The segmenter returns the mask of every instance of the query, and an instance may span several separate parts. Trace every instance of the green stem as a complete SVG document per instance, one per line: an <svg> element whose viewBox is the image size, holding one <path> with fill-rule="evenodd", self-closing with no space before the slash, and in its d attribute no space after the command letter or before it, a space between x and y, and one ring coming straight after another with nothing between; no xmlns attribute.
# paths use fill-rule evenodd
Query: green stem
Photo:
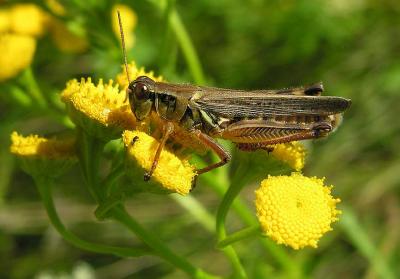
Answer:
<svg viewBox="0 0 400 279"><path fill-rule="evenodd" d="M125 166L123 162L124 161L116 163L115 167L113 168L104 180L102 184L105 192L105 195L108 196L112 193L113 186L120 177L124 175Z"/></svg>
<svg viewBox="0 0 400 279"><path fill-rule="evenodd" d="M217 211L216 222L217 240L218 242L222 240L226 237L225 223L226 217L231 206L234 200L240 192L249 179L251 177L245 176L248 164L240 164L238 169L233 179L232 178L232 183L226 192L221 203L220 204ZM240 278L247 278L246 273L240 261L240 260L232 246L227 246L223 249L229 252L234 259L235 259L232 263L233 267Z"/></svg>
<svg viewBox="0 0 400 279"><path fill-rule="evenodd" d="M301 264L295 261L291 258L290 258L285 250L280 246L279 246L269 238L263 237L261 240L261 244L282 268L283 269L287 272L288 276L288 278L297 278L295 279L303 278L307 278L303 274L302 268Z"/></svg>
<svg viewBox="0 0 400 279"><path fill-rule="evenodd" d="M221 241L226 238L225 223L225 219L228 211L231 206L246 226L254 226L258 225L257 219L254 218L254 214L242 200L237 196L244 185L245 186L253 177L247 177L244 174L248 173L245 166L251 164L245 161L240 164L238 169L235 172L235 176L232 180L232 185L228 189L228 179L224 178L215 179L215 177L209 176L204 176L203 179L206 179L206 183L215 191L220 195L223 196L223 201L219 206L217 220L218 240ZM284 249L269 239L264 237L260 238L261 244L283 269L286 270L289 278L303 278L301 268L298 263L294 261L289 257ZM227 188L229 192L225 192Z"/></svg>
<svg viewBox="0 0 400 279"><path fill-rule="evenodd" d="M198 84L204 84L205 80L201 64L195 49L192 42L178 13L176 10L172 11L169 19L169 23L174 31L188 65L195 82Z"/></svg>
<svg viewBox="0 0 400 279"><path fill-rule="evenodd" d="M178 195L170 195L176 201L196 218L201 225L208 231L215 234L215 223L214 218L203 205L194 198L190 196L183 197ZM237 255L232 247L228 247L225 249L221 249L232 265L236 267L235 270L240 271L242 278L245 278L245 274L241 268L240 269L241 265Z"/></svg>
<svg viewBox="0 0 400 279"><path fill-rule="evenodd" d="M243 222L248 225L254 224L256 221L255 216L254 218L254 213L250 211L245 203L239 198L241 197L237 197L237 199L233 201L232 207L235 211L236 213ZM227 186L225 187L228 183L225 178L220 178L219 175L213 175L206 174L208 175L204 175L201 178L204 182L212 188L216 193L222 197L223 197L226 191Z"/></svg>
<svg viewBox="0 0 400 279"><path fill-rule="evenodd" d="M177 194L169 195L169 197L174 200L182 207L193 216L194 219L208 231L214 234L215 230L215 219L213 215L209 213L209 211L200 203L198 199L197 199L191 195L183 196Z"/></svg>
<svg viewBox="0 0 400 279"><path fill-rule="evenodd" d="M47 101L41 91L37 82L35 78L31 67L27 67L23 72L21 76L21 80L27 89L31 96L37 103L37 105L41 108L45 108L47 105Z"/></svg>
<svg viewBox="0 0 400 279"><path fill-rule="evenodd" d="M193 278L212 278L213 276L206 273L200 269L195 267L189 262L185 259L177 255L168 248L156 235L142 227L139 223L130 216L123 207L114 207L112 210L112 217L124 225L136 235L153 250L158 255L176 267L182 270L188 274Z"/></svg>
<svg viewBox="0 0 400 279"><path fill-rule="evenodd" d="M26 91L23 90L19 87L14 85L7 87L7 91L9 91L10 96L17 102L19 106L28 107L32 105L32 101L31 97L26 94Z"/></svg>
<svg viewBox="0 0 400 279"><path fill-rule="evenodd" d="M198 84L204 84L205 80L204 75L201 64L196 51L188 33L176 9L172 5L168 5L168 1L158 1L150 0L154 5L163 12L167 9L172 8L168 15L169 24L174 32L178 42L180 46L194 80Z"/></svg>
<svg viewBox="0 0 400 279"><path fill-rule="evenodd" d="M51 189L53 182L51 179L44 177L36 177L35 181L42 199L43 203L50 221L54 227L66 241L75 246L81 249L97 253L106 254L112 254L121 257L137 257L145 255L151 254L151 252L147 250L111 246L94 243L86 241L80 238L71 232L64 226L59 217L57 213L51 193Z"/></svg>
<svg viewBox="0 0 400 279"><path fill-rule="evenodd" d="M164 26L163 37L158 60L160 68L162 73L174 72L176 61L178 47L177 43L176 38L169 22L171 16L171 12L174 11L175 4L175 0L168 0L166 7L164 10L163 20L162 21Z"/></svg>
<svg viewBox="0 0 400 279"><path fill-rule="evenodd" d="M171 197L195 217L201 226L202 225L208 232L215 233L215 223L214 218L207 210L203 205L194 198L190 196L183 197L178 195L171 195ZM243 279L245 275L240 267L241 266L237 255L232 247L228 247L225 249L221 249L230 262L231 262L232 266L236 266L235 270L239 270L242 274Z"/></svg>
<svg viewBox="0 0 400 279"><path fill-rule="evenodd" d="M258 225L254 225L238 231L232 234L221 240L217 243L217 247L219 248L223 248L234 243L250 237L256 235L260 234L260 226Z"/></svg>
<svg viewBox="0 0 400 279"><path fill-rule="evenodd" d="M252 177L245 174L249 174L248 169L248 164L243 163L239 165L239 166L235 173L230 186L226 192L221 203L220 204L217 211L216 226L217 236L219 241L225 238L226 236L225 223L226 217L233 202L238 195L242 189Z"/></svg>
<svg viewBox="0 0 400 279"><path fill-rule="evenodd" d="M245 174L247 169L247 164L241 164L234 177L230 186L226 192L221 203L220 204L217 211L216 221L217 241L224 239L226 237L225 222L227 214L234 200L240 192L243 187L246 183L248 178ZM233 263L233 267L238 275L242 278L248 278L243 267L240 262L239 258L236 253L232 246L226 246L223 250L227 251L236 259Z"/></svg>
<svg viewBox="0 0 400 279"><path fill-rule="evenodd" d="M101 187L103 194L104 199L98 206L95 211L95 215L98 220L103 220L110 216L107 215L111 209L116 206L123 203L124 197L124 193L115 194L113 196L114 189L119 178L124 175L125 167L124 160L119 158L119 156L123 158L123 154L118 154L121 152L117 152L116 157L117 157L113 164L113 168L109 173L103 180L101 183Z"/></svg>
<svg viewBox="0 0 400 279"><path fill-rule="evenodd" d="M114 197L108 197L106 200L99 204L95 211L95 215L98 220L101 221L102 221L110 217L110 213L113 208L122 204L123 202L124 197L122 195L118 195Z"/></svg>
<svg viewBox="0 0 400 279"><path fill-rule="evenodd" d="M233 278L247 279L248 277L244 268L235 250L232 246L227 246L221 249L224 253L229 258L230 262L231 263L235 273L234 274Z"/></svg>
<svg viewBox="0 0 400 279"><path fill-rule="evenodd" d="M260 240L262 245L268 252L284 270L286 270L290 277L291 278L301 278L301 268L298 263L292 260L287 254L283 248L279 246L268 238L261 238ZM236 197L238 198L233 202L232 207L242 221L248 226L254 226L258 224L257 220L254 217L254 213L246 206L244 202L240 200L240 197ZM223 184L219 183L218 179L214 179L210 176L203 176L203 179L206 179L206 183L216 192L222 197L226 188Z"/></svg>
<svg viewBox="0 0 400 279"><path fill-rule="evenodd" d="M97 203L101 203L105 198L105 194L103 190L100 186L98 175L98 170L101 158L102 151L105 143L89 135L84 131L78 128L78 154L80 161L82 171L87 185L91 194Z"/></svg>

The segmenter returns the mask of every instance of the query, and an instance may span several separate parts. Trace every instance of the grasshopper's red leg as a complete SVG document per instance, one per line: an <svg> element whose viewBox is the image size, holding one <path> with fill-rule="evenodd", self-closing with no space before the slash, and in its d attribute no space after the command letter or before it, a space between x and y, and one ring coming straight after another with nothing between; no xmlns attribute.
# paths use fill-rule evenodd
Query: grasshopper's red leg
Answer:
<svg viewBox="0 0 400 279"><path fill-rule="evenodd" d="M160 143L158 146L152 165L149 171L150 172L145 173L144 178L145 181L148 181L151 177L154 171L157 166L158 162L162 149L163 149L168 138L173 132L174 131L174 127L172 123L168 121L164 127L164 133Z"/></svg>
<svg viewBox="0 0 400 279"><path fill-rule="evenodd" d="M231 155L215 140L211 137L206 134L205 134L198 130L193 131L193 132L203 144L216 153L220 159L220 162L215 163L203 168L196 171L198 175L207 172L224 165L231 160Z"/></svg>

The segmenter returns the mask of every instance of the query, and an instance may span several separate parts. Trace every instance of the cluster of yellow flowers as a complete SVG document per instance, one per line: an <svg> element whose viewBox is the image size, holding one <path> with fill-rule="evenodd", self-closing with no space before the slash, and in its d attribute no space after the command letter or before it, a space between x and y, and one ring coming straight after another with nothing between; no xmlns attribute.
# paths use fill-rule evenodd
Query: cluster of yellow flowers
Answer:
<svg viewBox="0 0 400 279"><path fill-rule="evenodd" d="M262 227L266 234L276 241L297 249L307 246L316 247L318 239L326 232L330 230L330 224L336 220L339 213L335 205L340 201L331 197L331 187L324 186L322 179L304 177L301 173L294 173L290 176L269 177L261 183L261 187L256 192L256 202L257 214ZM137 181L143 180L137 176L143 176L144 170L148 170L152 162L154 152L157 147L157 139L149 134L151 123L147 122L137 123L129 107L124 90L127 86L126 74L122 73L117 76L117 84L111 81L105 85L101 79L97 85L92 83L91 79L73 80L68 82L66 87L62 94L62 99L66 105L70 116L77 125L93 136L109 140L121 137L127 150L127 164L130 168L129 174ZM161 154L158 167L155 172L152 181L144 184L148 192L176 192L184 195L190 192L192 179L195 175L194 167L187 160L178 157L167 148ZM26 156L28 150L30 155L44 156L43 150L58 150L62 145L53 140L47 140L34 136L24 138L13 133L11 151L20 156ZM305 150L301 143L277 144L271 155L285 162L294 169L298 171L304 167ZM128 68L130 75L133 79L141 75L147 75L156 80L162 80L161 76L156 78L153 73L148 73L142 68L138 69L135 64L131 63ZM66 152L51 152L54 160ZM163 124L158 119L157 125ZM157 117L153 116L154 122ZM134 141L136 137L140 140Z"/></svg>
<svg viewBox="0 0 400 279"><path fill-rule="evenodd" d="M0 81L13 77L26 67L31 64L36 48L36 38L40 36L44 33L47 24L46 23L48 19L45 13L40 8L33 4L18 4L6 9L0 9Z"/></svg>
<svg viewBox="0 0 400 279"><path fill-rule="evenodd" d="M143 181L144 170L148 170L152 162L157 143L155 138L141 131L150 132L150 122L137 123L135 118L126 99L126 92L118 87L126 88L127 83L120 73L117 77L118 83L116 84L111 80L105 85L101 79L97 84L92 83L91 79L70 80L60 96L65 104L69 115L75 124L93 137L106 141L122 137L127 150L127 164L132 170L141 169L136 174L133 170L128 172L134 180L139 182ZM143 184L148 192L176 192L184 195L190 193L191 183L195 175L194 167L186 160L178 157L165 148L161 154L159 164L150 182ZM54 141L45 141L37 136L29 136L25 138L17 137L13 133L11 151L18 156L25 156L26 150L21 142L26 141L26 146L31 146L31 150L36 150L38 156L42 156L43 145L54 145ZM130 63L129 68L130 77L135 78L141 75L146 75L160 82L161 77L157 77L141 68L137 68L135 63ZM131 145L133 137L139 135L140 140ZM34 144L42 146L42 148L32 148ZM48 159L59 158L56 156Z"/></svg>
<svg viewBox="0 0 400 279"><path fill-rule="evenodd" d="M29 2L24 4L16 4L12 6L0 9L0 81L8 79L17 75L22 70L29 66L33 59L36 49L37 39L44 35L48 29L51 31L56 45L63 46L67 45L74 41L74 49L78 51L77 47L82 45L78 37L75 36L71 37L71 33L66 31L64 25L62 24L38 6Z"/></svg>
<svg viewBox="0 0 400 279"><path fill-rule="evenodd" d="M163 121L154 114L148 120L141 122L137 121L130 110L125 91L127 84L126 73L121 72L116 78L117 84L110 80L107 84L101 80L95 85L91 79L72 80L68 82L61 95L61 99L65 103L69 116L78 127L91 136L106 142L113 139L122 138L125 148L127 173L142 191L158 193L177 193L185 195L190 192L195 174L195 168L188 160L177 155L173 145L167 145L161 153L158 166L149 182L143 182L143 173L150 168L159 142L159 127L163 125ZM324 186L323 179L309 178L298 172L288 176L269 177L262 182L260 187L256 192L256 203L257 214L264 232L278 243L288 245L296 249L302 248L306 246L316 247L318 240L323 234L331 229L330 224L336 221L340 212L336 208L336 204L340 201L331 197L331 186ZM56 140L49 140L35 136L22 137L13 132L11 151L18 156L26 159L27 155L32 159L44 158L61 161L75 157L73 142L65 145ZM302 144L298 143L277 144L272 154L275 158L286 163L292 168L299 172L303 167L306 153ZM128 65L129 76L134 79L142 75L146 75L159 82L163 77L157 77L141 68L137 68L134 62ZM181 139L182 132L176 134L174 139L184 147L196 149L189 139Z"/></svg>
<svg viewBox="0 0 400 279"><path fill-rule="evenodd" d="M34 56L37 44L37 39L41 37L48 31L49 31L55 45L62 51L69 53L81 53L87 50L89 45L85 32L79 32L73 28L67 23L63 22L45 11L37 5L32 3L21 3L0 9L0 81L6 80L15 76L20 72L31 64ZM115 34L119 36L116 14L116 10L120 10L121 14L124 18L124 29L126 33L126 38L127 48L134 46L134 35L132 31L136 27L137 17L133 10L124 5L115 5L112 10L112 15L113 19L112 23ZM47 0L46 4L52 13L59 16L64 16L67 12L61 4L56 0Z"/></svg>
<svg viewBox="0 0 400 279"><path fill-rule="evenodd" d="M160 128L166 123L154 113L145 121L137 121L126 98L126 89L128 85L127 74L123 71L115 77L115 81L93 83L91 78L68 81L60 96L65 105L69 116L76 126L90 136L103 142L120 139L125 147L125 167L130 170L125 173L135 182L135 190L156 193L178 193L186 196L191 190L196 174L195 168L184 155L186 150L205 152L205 147L195 137L176 124L171 139L161 153L158 164L150 181L144 183L143 174L151 167L160 138ZM256 191L255 206L257 215L264 233L278 243L298 249L308 246L315 247L322 235L331 230L331 224L338 220L339 211L335 206L341 201L332 197L331 192L332 186L324 186L324 179L306 177L300 173L305 164L306 148L299 142L276 144L271 154L278 160L285 163L296 171L289 176L268 176ZM73 53L85 52L89 46L85 32L72 31L71 26L53 16L35 4L25 3L11 5L0 9L0 82L13 77L31 64L35 53L38 39L49 32L56 46L62 51ZM12 144L10 150L21 159L22 167L29 173L57 177L78 160L76 152L79 144L76 138L49 139L33 135L24 137L13 131L11 135ZM137 16L128 6L117 4L111 9L112 27L116 37L120 36L117 10L121 13L125 35L125 42L128 49L134 46L135 40L133 31L137 23ZM131 63L128 67L128 73L132 80L145 74L157 82L164 79ZM46 0L45 3L52 14L63 17L69 12L56 0Z"/></svg>

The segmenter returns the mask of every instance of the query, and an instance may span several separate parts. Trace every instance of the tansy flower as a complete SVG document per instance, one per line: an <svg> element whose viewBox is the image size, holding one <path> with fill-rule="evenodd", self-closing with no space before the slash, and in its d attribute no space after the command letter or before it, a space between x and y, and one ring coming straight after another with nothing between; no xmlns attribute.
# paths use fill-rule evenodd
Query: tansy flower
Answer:
<svg viewBox="0 0 400 279"><path fill-rule="evenodd" d="M15 154L22 162L22 166L25 171L33 176L41 175L42 176L56 177L60 175L75 162L77 159L75 155L75 138L68 138L63 140L42 138L37 135L32 135L25 137L20 135L16 132L11 133L11 141L12 143L10 149L11 153Z"/></svg>
<svg viewBox="0 0 400 279"><path fill-rule="evenodd" d="M258 218L265 233L279 244L284 244L296 249L302 248L306 246L317 247L317 242L326 232L331 230L331 223L337 221L340 211L336 209L336 204L341 200L331 197L331 190L332 186L324 186L323 179L305 177L299 173L292 173L291 176L270 176L261 182L261 186L256 192L256 198L255 202Z"/></svg>
<svg viewBox="0 0 400 279"><path fill-rule="evenodd" d="M112 79L105 85L101 79L97 85L93 84L90 78L86 80L82 78L80 82L76 80L72 80L68 82L61 96L62 101L66 104L68 113L74 122L85 130L89 134L95 137L108 140L118 138L124 129L133 129L136 123L135 118L126 99L125 91L120 91L118 85L113 84Z"/></svg>
<svg viewBox="0 0 400 279"><path fill-rule="evenodd" d="M61 141L54 139L49 139L40 137L37 135L32 135L25 137L20 135L14 131L11 135L11 139L12 143L11 148L11 152L19 156L30 156L43 157L51 159L70 157L75 155L75 151L73 147L75 141L72 139Z"/></svg>
<svg viewBox="0 0 400 279"><path fill-rule="evenodd" d="M43 34L46 30L48 19L48 15L38 6L34 4L17 4L12 6L10 10L10 27L11 31L20 34L35 36L39 36Z"/></svg>
<svg viewBox="0 0 400 279"><path fill-rule="evenodd" d="M54 42L57 47L62 51L68 53L81 53L87 50L89 46L88 42L84 36L80 36L74 33L70 30L68 28L64 23L55 18L51 19L50 31Z"/></svg>
<svg viewBox="0 0 400 279"><path fill-rule="evenodd" d="M36 48L36 43L35 39L30 36L25 35L13 34L0 34L0 81L16 76L19 72L30 65Z"/></svg>
<svg viewBox="0 0 400 279"><path fill-rule="evenodd" d="M140 187L142 191L165 193L176 192L182 195L185 195L189 193L192 187L192 182L196 174L193 166L186 160L182 160L165 148L162 150L158 164L150 180L146 182L142 180L144 173L149 170L153 162L156 151L159 143L152 137L143 132L137 131L125 131L123 134L123 140L127 150L127 163L128 168L127 173L132 177L136 187Z"/></svg>
<svg viewBox="0 0 400 279"><path fill-rule="evenodd" d="M47 0L45 1L47 6L50 10L51 11L56 15L60 16L64 16L66 13L66 11L64 7L59 1L55 0Z"/></svg>
<svg viewBox="0 0 400 279"><path fill-rule="evenodd" d="M131 81L135 80L137 77L142 76L147 76L155 81L160 82L164 80L161 76L155 76L153 72L154 71L146 72L144 68L144 67L139 68L137 67L135 62L131 62L128 66L128 71ZM116 78L116 82L123 88L125 88L128 86L128 82L127 75L125 71L125 67L123 65L122 68L122 72L118 74Z"/></svg>
<svg viewBox="0 0 400 279"><path fill-rule="evenodd" d="M117 4L113 6L111 12L112 24L112 28L116 36L120 39L119 21L118 23L117 11L119 11L121 15L121 19L125 38L125 44L127 49L132 48L135 41L135 37L133 31L137 24L137 15L129 6L121 4Z"/></svg>
<svg viewBox="0 0 400 279"><path fill-rule="evenodd" d="M286 163L292 168L297 171L300 171L304 166L305 162L306 150L304 147L304 145L299 142L289 142L291 143L276 144L273 149L272 154L275 158Z"/></svg>
<svg viewBox="0 0 400 279"><path fill-rule="evenodd" d="M10 17L9 19L10 14L8 10L0 10L0 32L7 32L9 30L10 26Z"/></svg>

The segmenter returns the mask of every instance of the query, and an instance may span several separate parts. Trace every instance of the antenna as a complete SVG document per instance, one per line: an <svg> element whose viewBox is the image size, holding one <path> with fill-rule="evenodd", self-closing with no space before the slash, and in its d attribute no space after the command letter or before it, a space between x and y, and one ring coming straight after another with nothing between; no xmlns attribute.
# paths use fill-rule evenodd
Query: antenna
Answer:
<svg viewBox="0 0 400 279"><path fill-rule="evenodd" d="M128 82L129 85L131 83L129 75L128 68L127 58L125 42L123 29L120 12L118 10L117 13L118 17L120 32L121 40L123 52L124 59L124 63L127 76Z"/></svg>

